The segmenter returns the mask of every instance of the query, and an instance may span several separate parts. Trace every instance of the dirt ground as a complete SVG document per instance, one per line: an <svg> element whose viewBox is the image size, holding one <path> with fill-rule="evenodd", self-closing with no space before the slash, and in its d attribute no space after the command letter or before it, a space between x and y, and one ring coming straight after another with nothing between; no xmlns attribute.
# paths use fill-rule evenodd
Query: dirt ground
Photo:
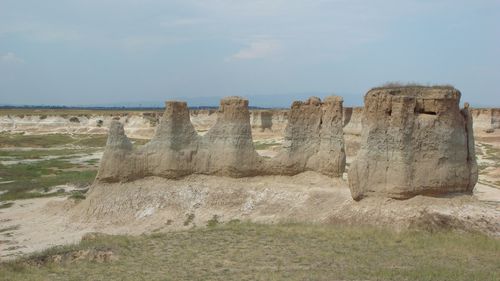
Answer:
<svg viewBox="0 0 500 281"><path fill-rule="evenodd" d="M417 227L432 230L447 228L469 231L477 231L500 237L500 190L479 184L474 196L458 195L445 198L433 198L420 196L403 201L381 198L370 198L357 202L352 200L345 181L332 179L312 172L307 172L293 177L271 176L239 179L194 175L181 180L168 180L160 178L149 178L125 184L107 184L93 187L85 200L77 201L63 197L21 200L8 209L1 210L0 215L1 242L0 247L1 259L8 259L56 245L75 243L87 232L99 232L111 234L136 234L176 230L206 225L209 220L216 218L221 222L236 220L270 223L287 222L334 223L387 226L397 230Z"/></svg>

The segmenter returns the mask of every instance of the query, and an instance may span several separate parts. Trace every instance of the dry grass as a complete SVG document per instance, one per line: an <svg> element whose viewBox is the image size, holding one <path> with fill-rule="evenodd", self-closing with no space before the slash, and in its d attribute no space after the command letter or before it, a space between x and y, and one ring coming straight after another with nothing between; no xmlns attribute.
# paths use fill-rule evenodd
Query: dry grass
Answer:
<svg viewBox="0 0 500 281"><path fill-rule="evenodd" d="M452 85L445 84L441 85L423 84L412 82L407 83L401 82L387 82L379 86L372 88L373 89L397 88L426 88L447 89L455 89L453 85Z"/></svg>
<svg viewBox="0 0 500 281"><path fill-rule="evenodd" d="M477 234L404 232L400 234L379 229L297 224L273 225L261 225L234 222L222 225L186 231L138 236L99 236L92 240L84 240L80 245L51 249L27 259L0 264L0 280L6 280L500 280L500 241ZM32 261L50 261L50 255L64 255L81 249L93 251L104 249L111 250L117 259L109 262L99 262L86 260L54 263L41 263Z"/></svg>
<svg viewBox="0 0 500 281"><path fill-rule="evenodd" d="M282 144L274 141L270 142L254 141L254 146L256 150L265 150L276 147L281 145Z"/></svg>
<svg viewBox="0 0 500 281"><path fill-rule="evenodd" d="M76 136L58 134L46 135L7 134L3 133L0 136L0 147L9 147L0 151L0 161L13 161L14 164L0 164L0 177L4 183L0 184L0 201L62 195L62 192L48 192L53 186L64 184L86 185L91 183L95 177L97 168L94 162L78 164L72 163L71 160L100 151L105 144L107 136L103 135L74 135ZM6 209L9 205L3 205Z"/></svg>

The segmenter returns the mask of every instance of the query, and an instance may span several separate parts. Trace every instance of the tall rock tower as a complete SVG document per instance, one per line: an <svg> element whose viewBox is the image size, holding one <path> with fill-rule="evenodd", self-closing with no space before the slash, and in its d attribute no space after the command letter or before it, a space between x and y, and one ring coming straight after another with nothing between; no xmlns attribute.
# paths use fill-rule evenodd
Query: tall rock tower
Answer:
<svg viewBox="0 0 500 281"><path fill-rule="evenodd" d="M471 192L477 181L477 168L473 141L472 120L467 108L461 111L459 107L461 92L451 87L436 87L408 86L401 87L374 88L365 95L362 124L361 147L349 171L349 184L352 196L356 201L366 196L382 196L396 198L408 198L419 194L435 195L456 192Z"/></svg>

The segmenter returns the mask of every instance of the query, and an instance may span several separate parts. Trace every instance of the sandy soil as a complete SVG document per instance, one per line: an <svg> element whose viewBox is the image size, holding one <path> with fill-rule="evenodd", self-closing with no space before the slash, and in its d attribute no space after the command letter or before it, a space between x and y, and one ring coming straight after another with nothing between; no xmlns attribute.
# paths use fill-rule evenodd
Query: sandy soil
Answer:
<svg viewBox="0 0 500 281"><path fill-rule="evenodd" d="M23 200L19 200L10 208L0 210L0 230L11 229L0 233L0 259L7 259L12 258L24 253L39 251L51 246L60 245L71 243L77 243L81 239L82 235L92 230L88 225L71 222L65 212L70 208L71 202L64 197L52 198L44 198Z"/></svg>

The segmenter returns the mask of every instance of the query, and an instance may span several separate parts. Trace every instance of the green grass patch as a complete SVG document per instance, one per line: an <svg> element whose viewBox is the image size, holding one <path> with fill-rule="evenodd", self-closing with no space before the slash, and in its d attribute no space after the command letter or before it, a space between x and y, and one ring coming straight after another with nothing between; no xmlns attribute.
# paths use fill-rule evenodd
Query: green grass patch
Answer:
<svg viewBox="0 0 500 281"><path fill-rule="evenodd" d="M500 149L497 148L490 144L485 144L483 143L484 158L485 159L491 160L494 161L494 167L500 167Z"/></svg>
<svg viewBox="0 0 500 281"><path fill-rule="evenodd" d="M61 146L69 144L75 141L71 135L60 134L38 135L11 134L8 133L0 133L0 147L36 147L45 148L57 146Z"/></svg>
<svg viewBox="0 0 500 281"><path fill-rule="evenodd" d="M107 135L90 135L86 136L79 136L75 142L73 144L75 145L87 147L103 147L106 145L107 139Z"/></svg>
<svg viewBox="0 0 500 281"><path fill-rule="evenodd" d="M44 149L42 150L38 149L22 150L0 150L0 157L11 158L14 160L33 159L40 159L44 157L53 156L68 158L72 158L71 155L80 154L88 154L93 153L98 151L98 149L92 148L87 148L83 149L54 149L48 150ZM3 160L10 160L8 159L0 159Z"/></svg>
<svg viewBox="0 0 500 281"><path fill-rule="evenodd" d="M191 213L189 214L187 214L186 217L185 221L183 223L184 226L189 226L187 225L191 224L195 217L195 215Z"/></svg>
<svg viewBox="0 0 500 281"><path fill-rule="evenodd" d="M207 226L210 227L214 227L218 225L219 225L220 221L219 223L219 216L217 215L213 215L213 216L209 221L208 219Z"/></svg>
<svg viewBox="0 0 500 281"><path fill-rule="evenodd" d="M64 192L49 192L51 187L56 185L67 184L85 185L89 184L94 180L97 170L96 166L100 161L96 159L91 159L79 164L69 162L83 155L89 155L101 151L107 140L107 135L66 135L62 134L44 135L29 135L0 133L0 147L9 148L0 150L0 161L25 161L20 163L8 165L0 165L0 177L3 182L13 181L13 182L1 184L0 191L7 191L0 195L0 201L33 198L60 195ZM142 144L149 140L133 140L137 144ZM28 162L23 160L38 160L33 162ZM15 149L27 147L31 149ZM57 157L52 159L49 157Z"/></svg>
<svg viewBox="0 0 500 281"><path fill-rule="evenodd" d="M87 189L83 190L79 190L71 191L69 198L72 199L79 201L80 200L84 200L86 198L85 193L89 190Z"/></svg>
<svg viewBox="0 0 500 281"><path fill-rule="evenodd" d="M478 166L479 173L484 173L485 170L490 167L490 165L483 163L479 163Z"/></svg>
<svg viewBox="0 0 500 281"><path fill-rule="evenodd" d="M110 280L458 280L500 280L499 254L500 250L500 240L476 234L444 232L431 233L419 232L403 232L397 233L376 228L346 227L327 225L290 224L278 225L263 225L244 223L229 223L208 228L197 228L185 231L136 236L97 236L93 239L86 239L77 245L53 248L26 258L0 264L0 279L17 280ZM51 260L50 256L68 254L80 250L110 249L117 258L105 263L80 260L69 263L42 263Z"/></svg>
<svg viewBox="0 0 500 281"><path fill-rule="evenodd" d="M280 144L281 143L273 142L268 143L258 142L254 142L254 146L256 150L264 150L269 149L273 147L279 146Z"/></svg>
<svg viewBox="0 0 500 281"><path fill-rule="evenodd" d="M35 135L16 134L6 133L0 133L0 148L18 148L22 147L37 148L52 148L71 145L92 148L100 148L105 146L107 141L107 134L95 134L90 135L86 134L76 134L72 135L66 134L57 134ZM131 139L134 144L142 145L148 142L148 139ZM1 153L7 153L6 151Z"/></svg>
<svg viewBox="0 0 500 281"><path fill-rule="evenodd" d="M134 145L139 145L137 146L143 145L149 142L151 140L149 139L136 139L132 138L131 140Z"/></svg>
<svg viewBox="0 0 500 281"><path fill-rule="evenodd" d="M84 162L88 165L94 165L98 164L100 160L96 159L89 159L91 160L87 160Z"/></svg>
<svg viewBox="0 0 500 281"><path fill-rule="evenodd" d="M54 192L47 194L35 191L40 190L48 191L50 187L68 183L80 185L90 184L96 176L96 169L84 170L66 170L69 169L79 168L81 166L57 159L52 159L26 164L4 165L0 165L0 177L6 181L13 180L13 182L0 185L0 190L7 191L0 195L0 201L23 199L60 195L62 192Z"/></svg>
<svg viewBox="0 0 500 281"><path fill-rule="evenodd" d="M12 206L13 206L14 203L12 202L3 202L5 203L0 203L0 209L4 209L9 208Z"/></svg>

